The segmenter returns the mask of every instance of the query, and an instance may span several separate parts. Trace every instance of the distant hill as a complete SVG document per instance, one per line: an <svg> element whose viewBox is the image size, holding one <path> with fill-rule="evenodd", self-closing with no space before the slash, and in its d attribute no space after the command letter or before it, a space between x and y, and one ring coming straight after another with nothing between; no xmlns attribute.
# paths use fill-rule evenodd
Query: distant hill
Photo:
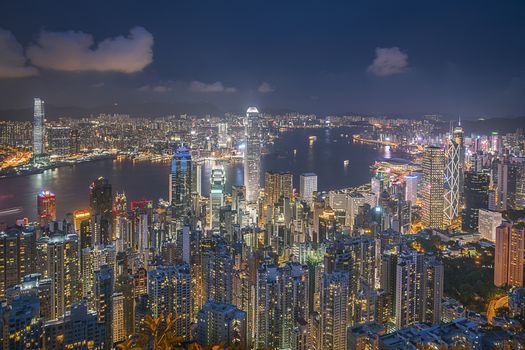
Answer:
<svg viewBox="0 0 525 350"><path fill-rule="evenodd" d="M224 113L214 105L206 103L142 103L138 104L126 104L104 105L91 108L73 107L61 107L50 104L46 104L45 109L47 119L54 120L63 117L79 118L91 115L98 115L102 113L112 114L115 113L128 114L135 117L154 117L172 115L188 114L203 115L209 114L216 115L221 115ZM6 120L28 121L32 120L33 110L32 108L0 110L0 120Z"/></svg>
<svg viewBox="0 0 525 350"><path fill-rule="evenodd" d="M515 132L517 128L525 129L525 116L520 117L512 118L495 118L480 120L463 120L462 125L466 133L471 133L488 134L494 131L503 134L513 132Z"/></svg>

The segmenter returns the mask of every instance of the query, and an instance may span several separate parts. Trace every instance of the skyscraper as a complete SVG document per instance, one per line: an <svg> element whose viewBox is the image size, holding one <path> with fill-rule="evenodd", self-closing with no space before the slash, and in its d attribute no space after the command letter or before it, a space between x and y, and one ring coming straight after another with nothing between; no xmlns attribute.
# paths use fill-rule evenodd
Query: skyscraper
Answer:
<svg viewBox="0 0 525 350"><path fill-rule="evenodd" d="M425 149L423 159L423 209L422 220L425 227L443 228L444 210L444 178L445 174L444 170L445 162L445 155L443 149L437 146L427 146Z"/></svg>
<svg viewBox="0 0 525 350"><path fill-rule="evenodd" d="M192 159L189 148L184 147L178 147L176 150L171 163L171 171L169 179L169 200L174 209L175 219L182 224L184 222L184 218L188 213L191 208L192 198L192 174L193 168Z"/></svg>
<svg viewBox="0 0 525 350"><path fill-rule="evenodd" d="M320 325L320 337L321 349L332 350L345 349L347 341L348 310L349 290L349 277L347 272L340 271L329 273L323 273L322 280L320 303L321 324Z"/></svg>
<svg viewBox="0 0 525 350"><path fill-rule="evenodd" d="M38 218L40 226L45 226L50 222L56 220L56 198L55 194L51 192L46 190L47 191L41 191L37 196L37 210Z"/></svg>
<svg viewBox="0 0 525 350"><path fill-rule="evenodd" d="M422 322L439 323L441 318L441 301L443 294L444 279L444 274L443 264L433 256L429 256L413 251L408 251L398 256L396 275L396 301L395 306L396 324L397 330L415 323Z"/></svg>
<svg viewBox="0 0 525 350"><path fill-rule="evenodd" d="M299 192L300 198L307 202L307 203L311 204L313 200L313 196L314 192L317 192L317 175L314 173L304 173L300 175L300 185Z"/></svg>
<svg viewBox="0 0 525 350"><path fill-rule="evenodd" d="M478 213L479 209L484 209L488 208L488 192L490 179L488 173L466 172L464 182L464 208L462 212L462 229L465 231L476 231L478 228Z"/></svg>
<svg viewBox="0 0 525 350"><path fill-rule="evenodd" d="M507 209L508 191L508 169L509 165L507 156L503 156L498 159L497 168L497 182L496 195L497 193L496 201L496 205L499 211L503 211Z"/></svg>
<svg viewBox="0 0 525 350"><path fill-rule="evenodd" d="M496 242L496 231L497 227L501 225L502 221L502 215L500 212L492 211L485 209L478 209L478 229L482 238L488 240L492 242Z"/></svg>
<svg viewBox="0 0 525 350"><path fill-rule="evenodd" d="M224 169L221 167L215 167L212 171L210 179L211 186L210 195L210 209L209 211L210 215L209 225L209 229L220 229L220 210L223 205L224 207L224 198L225 176Z"/></svg>
<svg viewBox="0 0 525 350"><path fill-rule="evenodd" d="M284 197L290 199L293 197L293 175L288 172L279 172L267 171L265 174L265 185L264 183L265 195L264 200L265 206L272 206L277 203L280 197Z"/></svg>
<svg viewBox="0 0 525 350"><path fill-rule="evenodd" d="M457 139L461 140L463 138L451 138L448 141L445 150L445 180L444 184L445 188L445 195L444 222L447 227L452 224L459 214L460 192L460 172L462 171L461 162L461 155L462 149L461 145L457 143Z"/></svg>
<svg viewBox="0 0 525 350"><path fill-rule="evenodd" d="M189 264L183 263L175 265L158 266L148 271L148 296L150 313L156 318L161 314L171 313L176 321L174 327L175 334L186 340L190 339L191 309L191 277Z"/></svg>
<svg viewBox="0 0 525 350"><path fill-rule="evenodd" d="M525 223L521 222L513 224L509 222L503 222L496 230L496 244L494 264L494 284L498 287L508 286L513 287L523 287L524 252L525 234Z"/></svg>
<svg viewBox="0 0 525 350"><path fill-rule="evenodd" d="M45 120L44 101L39 98L34 98L34 108L33 131L33 155L37 156L45 153Z"/></svg>
<svg viewBox="0 0 525 350"><path fill-rule="evenodd" d="M94 292L93 292L95 303L95 310L97 311L98 321L106 326L106 344L112 344L112 327L113 305L112 294L113 296L114 273L113 269L108 265L104 265L94 272L94 286L93 284Z"/></svg>
<svg viewBox="0 0 525 350"><path fill-rule="evenodd" d="M111 227L113 219L112 216L112 187L108 180L103 177L100 177L93 181L90 187L90 205L92 225L91 231L93 236L93 244L98 244L109 245L113 239Z"/></svg>
<svg viewBox="0 0 525 350"><path fill-rule="evenodd" d="M259 196L260 162L262 144L261 143L260 127L259 122L259 110L255 107L249 107L246 114L245 125L245 132L246 142L244 156L244 185L246 188L246 198L248 202L252 203L257 201Z"/></svg>
<svg viewBox="0 0 525 350"><path fill-rule="evenodd" d="M405 199L406 201L410 201L411 205L415 205L416 203L417 197L417 193L418 177L415 175L407 175L404 177L405 181Z"/></svg>

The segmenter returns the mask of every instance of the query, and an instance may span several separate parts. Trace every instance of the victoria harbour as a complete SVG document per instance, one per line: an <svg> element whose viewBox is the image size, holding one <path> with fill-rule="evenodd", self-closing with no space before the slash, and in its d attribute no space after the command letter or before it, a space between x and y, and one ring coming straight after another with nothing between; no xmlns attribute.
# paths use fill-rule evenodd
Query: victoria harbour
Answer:
<svg viewBox="0 0 525 350"><path fill-rule="evenodd" d="M69 213L89 206L89 186L94 179L92 174L105 177L111 182L115 191L125 193L128 199L133 200L146 199L155 200L168 198L167 186L170 169L170 162L119 160L108 159L61 167L38 174L0 179L0 210L15 209L12 213L0 215L0 222L27 216L32 217L36 212L36 198L38 193L44 190L53 191L57 196L57 215L62 217ZM314 129L295 129L282 133L271 148L269 153L263 156L261 164L262 171L292 171L296 185L301 173L314 172L319 175L319 190L326 191L331 189L358 186L366 182L370 176L369 166L377 159L392 156L386 148L376 148L352 142L351 135L359 130L358 128L316 128ZM243 163L235 161L220 161L226 172L226 193L230 190L232 185L243 185ZM202 169L202 179L209 179L213 165L211 161L204 161ZM203 181L203 194L209 193L209 181ZM317 140L310 145L309 136L316 136ZM348 160L349 166L344 165L344 160Z"/></svg>

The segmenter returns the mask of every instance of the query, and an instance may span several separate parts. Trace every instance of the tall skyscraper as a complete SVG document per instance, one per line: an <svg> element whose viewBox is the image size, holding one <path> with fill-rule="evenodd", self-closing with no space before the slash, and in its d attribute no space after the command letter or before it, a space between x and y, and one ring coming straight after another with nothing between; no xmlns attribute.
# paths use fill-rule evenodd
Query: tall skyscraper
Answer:
<svg viewBox="0 0 525 350"><path fill-rule="evenodd" d="M405 181L405 199L406 201L410 201L411 205L416 205L417 195L418 177L415 175L407 175L404 177Z"/></svg>
<svg viewBox="0 0 525 350"><path fill-rule="evenodd" d="M94 286L93 284L94 292L93 292L95 303L95 310L97 311L98 321L106 326L106 344L112 344L112 333L113 299L112 301L114 278L114 273L113 268L107 265L102 265L98 270L94 271Z"/></svg>
<svg viewBox="0 0 525 350"><path fill-rule="evenodd" d="M267 171L265 174L265 185L264 183L265 195L264 200L265 206L273 206L282 197L290 199L293 197L293 175L288 172L279 172Z"/></svg>
<svg viewBox="0 0 525 350"><path fill-rule="evenodd" d="M444 226L444 180L445 174L444 170L445 162L445 155L443 149L437 146L427 146L425 149L423 159L423 210L422 219L424 226L428 227L441 228Z"/></svg>
<svg viewBox="0 0 525 350"><path fill-rule="evenodd" d="M498 159L497 168L497 182L496 195L497 193L496 201L496 205L499 211L503 211L507 209L508 193L508 171L509 165L507 156L503 156Z"/></svg>
<svg viewBox="0 0 525 350"><path fill-rule="evenodd" d="M165 266L158 266L148 271L148 294L149 308L150 312L155 318L162 314L171 313L176 320L174 327L175 334L186 340L190 339L191 309L191 276L189 264L183 263L180 264Z"/></svg>
<svg viewBox="0 0 525 350"><path fill-rule="evenodd" d="M244 185L246 188L246 198L248 202L252 203L257 201L259 196L259 189L261 146L262 148L259 120L259 110L255 107L249 107L246 114L245 125L245 132L246 142L244 156Z"/></svg>
<svg viewBox="0 0 525 350"><path fill-rule="evenodd" d="M479 209L484 209L488 208L488 192L490 179L488 173L465 172L464 189L464 208L462 212L462 229L465 231L476 231L478 228L478 215Z"/></svg>
<svg viewBox="0 0 525 350"><path fill-rule="evenodd" d="M55 194L51 192L46 190L47 191L41 191L37 196L37 210L38 218L40 226L45 226L50 222L56 220L56 198Z"/></svg>
<svg viewBox="0 0 525 350"><path fill-rule="evenodd" d="M299 192L300 198L307 202L307 203L311 204L313 200L313 196L314 192L317 192L317 175L314 173L304 173L300 175L300 187Z"/></svg>
<svg viewBox="0 0 525 350"><path fill-rule="evenodd" d="M210 219L208 224L209 229L220 229L220 210L224 205L225 171L222 167L215 167L212 171L210 179L211 187L210 193L209 214Z"/></svg>
<svg viewBox="0 0 525 350"><path fill-rule="evenodd" d="M174 209L175 219L182 224L186 215L187 215L191 208L193 187L192 186L192 176L193 166L191 154L189 149L185 147L178 147L176 150L171 163L171 171L169 179L169 200Z"/></svg>
<svg viewBox="0 0 525 350"><path fill-rule="evenodd" d="M429 256L413 251L409 251L398 255L396 275L396 301L395 305L396 309L395 313L396 317L396 328L400 329L415 323L422 322L439 323L441 318L441 300L443 296L444 276L444 271L443 264L433 256Z"/></svg>
<svg viewBox="0 0 525 350"><path fill-rule="evenodd" d="M509 222L503 222L496 230L496 244L494 264L494 284L498 287L508 286L513 287L523 287L524 258L525 228L525 223L521 222L513 224Z"/></svg>
<svg viewBox="0 0 525 350"><path fill-rule="evenodd" d="M460 192L460 172L462 172L461 161L462 146L456 142L463 139L460 137L454 138L450 137L445 148L445 179L444 183L445 189L444 225L448 226L452 224L459 214Z"/></svg>
<svg viewBox="0 0 525 350"><path fill-rule="evenodd" d="M45 120L44 101L39 98L34 98L34 108L33 131L33 155L37 156L45 153Z"/></svg>
<svg viewBox="0 0 525 350"><path fill-rule="evenodd" d="M348 314L349 288L349 277L347 272L340 271L329 273L323 273L322 278L321 294L320 299L320 312L321 316L320 323L320 337L321 349L333 350L346 349L347 338Z"/></svg>
<svg viewBox="0 0 525 350"><path fill-rule="evenodd" d="M90 187L90 205L92 225L91 229L93 240L93 244L100 244L107 245L111 243L113 239L111 226L113 221L112 214L112 188L107 179L100 177L93 181Z"/></svg>

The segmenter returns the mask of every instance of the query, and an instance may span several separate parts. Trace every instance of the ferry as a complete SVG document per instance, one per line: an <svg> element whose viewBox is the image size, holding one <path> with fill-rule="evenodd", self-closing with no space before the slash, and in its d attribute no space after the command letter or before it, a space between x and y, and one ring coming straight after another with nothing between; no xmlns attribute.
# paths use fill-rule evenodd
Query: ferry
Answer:
<svg viewBox="0 0 525 350"><path fill-rule="evenodd" d="M345 166L343 167L348 167L349 165L349 160L344 160L343 165Z"/></svg>

